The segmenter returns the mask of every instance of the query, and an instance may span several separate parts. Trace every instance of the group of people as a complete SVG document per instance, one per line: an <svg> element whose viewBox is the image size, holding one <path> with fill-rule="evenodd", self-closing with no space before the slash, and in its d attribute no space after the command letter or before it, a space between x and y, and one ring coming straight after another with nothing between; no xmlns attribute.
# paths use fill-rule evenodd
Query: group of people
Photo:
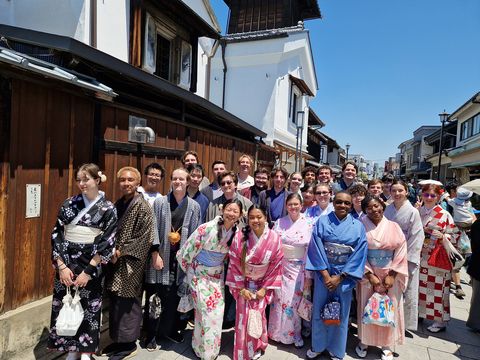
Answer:
<svg viewBox="0 0 480 360"><path fill-rule="evenodd" d="M404 342L406 329L416 331L419 318L434 321L427 329L432 332L444 331L449 318L449 291L452 272L431 266L429 259L436 246L457 245L458 233L452 216L438 204L442 194L440 186L431 183L423 186L420 201L413 205L409 200L409 185L391 175L370 181L366 186L356 181L357 165L351 161L344 164L340 181L334 183L332 170L326 165L319 168L305 167L302 172L289 174L282 166L270 170L259 168L250 176L254 162L248 154L239 157L239 173L227 170L224 160L215 161L211 167L215 181L209 182L195 152L189 151L182 156L183 167L173 170L170 175L171 188L165 196L158 191L166 170L158 163L149 164L144 171L143 187L140 171L132 167L123 167L116 173L121 196L113 205L98 188L105 177L96 164L84 164L77 170L76 179L80 194L67 199L61 206L52 235L52 260L56 271L48 348L69 352L67 359L89 359L99 348L103 291L105 285L109 304L109 335L113 342L100 352L111 359L118 360L133 357L143 328L145 348L155 352L160 338L183 343L188 321L193 321L192 349L200 359L215 359L219 354L223 328L235 326L233 360L260 359L270 340L300 348L304 346L304 337L311 336L311 346L306 355L311 360L327 350L332 359L344 359L352 304L356 304L359 343L355 350L360 358L366 357L369 346L381 347L382 360L393 360L393 347ZM78 294L85 316L75 336L59 336L56 331L56 323L67 289ZM374 294L388 295L394 314L393 324L383 327L364 322L364 310ZM470 326L479 330L478 319L472 319Z"/></svg>

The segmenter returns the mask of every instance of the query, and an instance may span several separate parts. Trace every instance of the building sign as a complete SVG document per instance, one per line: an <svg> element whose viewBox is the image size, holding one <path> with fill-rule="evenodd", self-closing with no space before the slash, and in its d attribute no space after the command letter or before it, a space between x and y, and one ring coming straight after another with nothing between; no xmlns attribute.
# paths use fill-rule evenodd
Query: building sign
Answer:
<svg viewBox="0 0 480 360"><path fill-rule="evenodd" d="M31 218L40 217L41 199L41 184L26 184L26 213L25 218Z"/></svg>

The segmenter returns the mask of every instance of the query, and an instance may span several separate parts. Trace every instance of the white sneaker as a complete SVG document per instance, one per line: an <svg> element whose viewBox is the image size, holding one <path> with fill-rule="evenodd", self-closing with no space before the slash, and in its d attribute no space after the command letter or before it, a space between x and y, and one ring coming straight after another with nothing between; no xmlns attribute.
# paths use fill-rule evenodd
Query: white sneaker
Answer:
<svg viewBox="0 0 480 360"><path fill-rule="evenodd" d="M80 359L80 354L77 352L69 352L66 358L66 360L76 360Z"/></svg>
<svg viewBox="0 0 480 360"><path fill-rule="evenodd" d="M321 353L319 352L314 352L313 350L309 349L306 354L307 358L310 359L315 359L321 355Z"/></svg>

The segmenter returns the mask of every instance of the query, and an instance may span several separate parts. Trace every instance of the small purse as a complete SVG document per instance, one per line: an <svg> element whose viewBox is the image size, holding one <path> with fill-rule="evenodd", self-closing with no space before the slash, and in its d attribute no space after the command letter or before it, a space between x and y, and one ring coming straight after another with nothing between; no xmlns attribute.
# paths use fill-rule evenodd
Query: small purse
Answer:
<svg viewBox="0 0 480 360"><path fill-rule="evenodd" d="M332 325L336 326L340 325L341 321L341 305L337 296L331 296L327 302L324 306L321 312L321 317L325 325Z"/></svg>
<svg viewBox="0 0 480 360"><path fill-rule="evenodd" d="M450 261L449 256L441 241L437 240L436 246L432 251L427 261L427 264L432 267L439 268L444 270L451 271L452 269L452 264Z"/></svg>
<svg viewBox="0 0 480 360"><path fill-rule="evenodd" d="M386 293L382 294L375 292L369 299L364 309L362 317L362 324L371 324L386 327L395 327L395 311L393 302L390 297Z"/></svg>
<svg viewBox="0 0 480 360"><path fill-rule="evenodd" d="M63 305L60 311L56 321L56 334L60 336L75 336L83 320L84 316L84 311L81 305L80 301L80 297L78 287L75 288L75 294L72 299L70 287L66 287L66 294L62 300Z"/></svg>
<svg viewBox="0 0 480 360"><path fill-rule="evenodd" d="M303 295L299 303L297 310L298 315L303 319L307 321L311 321L312 309L313 305L311 301L307 300Z"/></svg>
<svg viewBox="0 0 480 360"><path fill-rule="evenodd" d="M171 245L173 246L178 243L181 239L181 236L179 232L181 228L181 227L176 230L172 227L172 231L168 233L168 239Z"/></svg>
<svg viewBox="0 0 480 360"><path fill-rule="evenodd" d="M247 332L249 336L255 339L259 339L263 333L262 318L261 312L255 309L249 309L248 314L247 328Z"/></svg>
<svg viewBox="0 0 480 360"><path fill-rule="evenodd" d="M194 309L194 303L191 294L187 294L189 295L182 296L180 299L177 309L177 311L182 313L186 313Z"/></svg>

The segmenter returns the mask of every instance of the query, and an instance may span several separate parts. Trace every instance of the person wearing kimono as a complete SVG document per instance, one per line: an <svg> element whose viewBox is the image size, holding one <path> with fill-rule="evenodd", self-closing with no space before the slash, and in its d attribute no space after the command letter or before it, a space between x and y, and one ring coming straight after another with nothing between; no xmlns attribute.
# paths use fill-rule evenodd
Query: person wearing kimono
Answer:
<svg viewBox="0 0 480 360"><path fill-rule="evenodd" d="M418 326L418 297L419 275L420 255L425 237L422 222L418 210L413 207L408 199L408 185L401 180L395 180L391 187L391 191L393 202L386 207L384 214L386 218L397 223L402 230L405 236L407 244L408 276L408 280L407 287L404 294L404 308L405 328L408 330L416 331Z"/></svg>
<svg viewBox="0 0 480 360"><path fill-rule="evenodd" d="M203 360L214 360L218 355L220 350L224 309L224 264L229 248L238 229L237 225L243 211L241 202L235 199L228 200L223 204L222 215L217 216L214 220L201 225L192 234L177 253L177 260L186 275L185 280L191 289L191 296L194 304L195 314L195 324L192 339L192 347L196 355Z"/></svg>
<svg viewBox="0 0 480 360"><path fill-rule="evenodd" d="M104 279L104 272L101 265L108 263L111 257L115 242L115 234L117 222L117 217L115 207L110 201L106 200L103 192L99 191L99 182L105 182L106 178L95 164L83 164L78 170L76 176L77 185L81 193L66 200L61 207L51 236L52 246L52 262L57 271L54 281L51 318L51 324L47 348L69 352L67 359L90 359L90 355L98 350L101 321L102 296ZM80 302L84 310L85 316L75 336L61 336L56 333L56 322L60 311L63 306L62 301L66 293L67 287L77 286L80 293Z"/></svg>
<svg viewBox="0 0 480 360"><path fill-rule="evenodd" d="M147 295L147 299L161 303L161 314L157 307L153 305L148 307L149 317L147 328L146 346L149 351L157 350L157 338L162 336L174 342L179 343L184 341L184 333L187 323L187 317L177 310L181 297L188 292L188 286L184 282L185 274L179 265L176 255L179 249L184 245L188 238L197 228L201 222L201 212L199 204L187 195L187 187L191 177L186 169L180 168L173 171L171 175L172 191L168 194L154 201L154 212L157 228L157 237L152 247L145 273L145 279Z"/></svg>
<svg viewBox="0 0 480 360"><path fill-rule="evenodd" d="M294 344L296 348L300 348L304 345L301 333L302 327L302 320L296 311L304 293L310 295L310 289L312 280L305 270L306 251L310 242L312 233L312 221L305 216L301 211L302 204L300 195L297 193L292 193L287 198L286 203L288 215L278 220L274 226L274 230L280 237L284 255L282 263L282 287L274 292L273 299L270 309L268 329L268 335L272 340L286 344Z"/></svg>
<svg viewBox="0 0 480 360"><path fill-rule="evenodd" d="M357 319L359 343L355 350L358 356L362 358L366 357L368 346L378 346L382 348L381 360L393 360L392 346L404 344L405 330L403 306L403 293L406 289L408 278L407 251L407 245L404 234L398 224L384 217L385 203L378 197L368 194L362 202L362 210L367 215L360 220L365 225L368 244L368 251L364 277L357 285ZM387 294L393 303L394 317L395 326L380 326L372 324L364 324L362 320L365 308L369 299L374 293Z"/></svg>
<svg viewBox="0 0 480 360"><path fill-rule="evenodd" d="M287 215L285 203L286 199L290 192L285 188L287 179L289 175L286 169L282 167L277 167L272 170L270 174L272 185L270 189L262 191L259 196L258 203L259 205L267 210L268 220L273 222L282 217Z"/></svg>
<svg viewBox="0 0 480 360"><path fill-rule="evenodd" d="M331 200L331 196L332 192L330 185L323 183L318 183L314 189L315 191L314 196L315 194L316 205L312 207L307 208L305 212L306 216L313 219L313 221L316 221L318 217L325 215L333 211L333 205L330 200Z"/></svg>
<svg viewBox="0 0 480 360"><path fill-rule="evenodd" d="M262 356L268 344L267 325L265 311L267 304L271 303L274 291L280 289L282 284L282 265L283 254L281 240L277 233L269 228L267 224L267 210L257 205L252 205L248 211L248 225L234 239L229 252L230 261L227 273L226 283L236 301L236 318L233 359L238 360L258 359ZM261 334L259 338L252 337L247 328L249 314L253 314L257 310L261 316Z"/></svg>
<svg viewBox="0 0 480 360"><path fill-rule="evenodd" d="M141 302L142 298L142 281L149 250L154 238L154 222L153 211L147 200L137 191L141 181L141 174L135 167L122 167L117 174L121 197L115 204L119 220L116 236L115 252L112 257L107 279L107 289L109 293L109 335L114 342L102 350L102 354L119 359L136 354L137 348L136 341L139 337L142 318Z"/></svg>
<svg viewBox="0 0 480 360"><path fill-rule="evenodd" d="M350 307L352 296L352 291L356 284L363 276L367 253L367 242L365 229L362 223L355 219L349 214L352 206L352 198L348 193L341 191L334 196L334 211L325 216L320 217L314 227L312 239L308 248L306 269L313 272L314 286L312 321L312 348L307 351L307 358L312 359L319 357L324 350L328 350L333 360L342 359L345 355ZM341 308L340 313L340 324L336 326L327 326L321 317L322 311L326 303L335 298L339 299Z"/></svg>
<svg viewBox="0 0 480 360"><path fill-rule="evenodd" d="M447 250L448 242L455 243L457 239L455 234L456 228L451 215L438 204L441 194L441 190L440 186L432 184L427 184L422 187L422 201L419 205L419 210L425 235L425 238L421 252L419 279L419 317L435 321L426 330L435 333L446 330L446 325L450 318L450 303L449 298L450 294L451 270L446 270L429 265L428 261L431 254L436 245L440 242L439 246L444 246Z"/></svg>

